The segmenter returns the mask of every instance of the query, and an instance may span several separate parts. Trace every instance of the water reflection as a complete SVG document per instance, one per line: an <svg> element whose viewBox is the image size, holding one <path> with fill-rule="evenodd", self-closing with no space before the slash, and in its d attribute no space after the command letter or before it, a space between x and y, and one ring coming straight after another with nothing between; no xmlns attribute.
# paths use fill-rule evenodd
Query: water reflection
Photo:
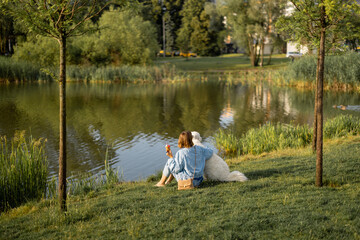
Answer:
<svg viewBox="0 0 360 240"><path fill-rule="evenodd" d="M68 128L68 176L76 176L76 172L90 171L95 174L103 171L103 165L106 148L110 145L111 165L120 169L123 173L126 180L139 180L161 169L166 160L164 146L167 142L172 146L173 152L177 150L177 137L182 130L197 130L205 139L205 144L212 147L211 136L220 128L230 128L240 134L253 127L257 127L269 121L278 122L312 123L313 115L313 92L284 88L277 88L264 85L253 86L238 84L230 86L225 83L210 79L206 82L195 81L178 83L137 85L131 84L68 84L67 94ZM26 130L37 138L42 137L48 139L47 146L51 174L56 175L58 170L58 104L58 85L54 83L40 84L0 85L0 134L10 137L17 130ZM333 109L332 105L356 105L359 101L359 94L330 93L326 91L324 106L325 118L340 114L360 114Z"/></svg>

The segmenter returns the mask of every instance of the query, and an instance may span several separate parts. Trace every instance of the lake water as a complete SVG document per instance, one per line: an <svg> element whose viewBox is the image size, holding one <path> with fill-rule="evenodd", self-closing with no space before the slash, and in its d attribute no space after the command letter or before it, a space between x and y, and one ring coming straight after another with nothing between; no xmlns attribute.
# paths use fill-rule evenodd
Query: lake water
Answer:
<svg viewBox="0 0 360 240"><path fill-rule="evenodd" d="M67 88L68 156L68 177L75 177L84 172L103 174L105 151L109 147L111 165L122 173L125 180L140 180L162 169L167 158L165 154L165 144L170 144L174 153L178 150L177 141L180 132L184 130L197 131L202 135L206 145L214 149L212 137L219 128L231 129L239 134L268 122L279 122L301 124L312 124L313 118L314 92L287 88L280 88L263 85L230 84L210 78L206 81L192 81L176 83L152 84L69 83ZM59 112L58 83L33 83L31 84L0 84L0 135L12 136L16 130L25 130L36 138L47 138L46 148L51 175L57 176L58 166ZM360 101L360 93L343 93L325 92L324 111L325 119L340 114L351 114L360 116L359 112L344 111L332 108L333 105L358 105Z"/></svg>

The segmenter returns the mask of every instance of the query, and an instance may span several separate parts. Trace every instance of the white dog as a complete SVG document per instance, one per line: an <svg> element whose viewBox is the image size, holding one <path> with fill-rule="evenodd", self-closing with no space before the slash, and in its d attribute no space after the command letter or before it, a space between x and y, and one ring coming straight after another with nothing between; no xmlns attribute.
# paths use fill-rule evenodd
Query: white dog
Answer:
<svg viewBox="0 0 360 240"><path fill-rule="evenodd" d="M248 180L246 176L242 173L238 171L236 171L230 172L229 168L226 162L220 157L217 154L213 153L212 157L206 161L205 165L204 174L205 178L209 180L222 181L238 181L243 182ZM202 139L199 133L194 131L190 133L192 133L193 138L192 140L194 144L200 146L204 147L205 146L201 143Z"/></svg>

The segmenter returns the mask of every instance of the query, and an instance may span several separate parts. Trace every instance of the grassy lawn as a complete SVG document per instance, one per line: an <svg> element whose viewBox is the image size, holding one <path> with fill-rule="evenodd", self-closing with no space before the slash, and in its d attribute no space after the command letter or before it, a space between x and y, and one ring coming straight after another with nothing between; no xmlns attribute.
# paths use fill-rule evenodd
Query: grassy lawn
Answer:
<svg viewBox="0 0 360 240"><path fill-rule="evenodd" d="M204 57L188 58L188 59L180 57L169 57L165 58L159 57L155 62L156 65L160 65L166 63L173 64L179 69L185 71L224 71L244 69L254 69L256 68L251 66L249 57L245 56L241 54L228 54L217 57ZM271 65L267 65L268 57L267 55L264 59L265 68L270 68L286 66L290 61L290 60L286 58L284 54L279 55L272 55Z"/></svg>
<svg viewBox="0 0 360 240"><path fill-rule="evenodd" d="M163 189L153 187L154 182L124 183L109 189L79 197L71 197L69 201L69 211L66 217L58 218L57 206L49 201L27 204L0 216L0 239L161 239L165 238L188 239L360 239L360 136L334 140L325 143L324 166L324 187L318 188L314 186L315 165L315 157L309 148L298 150L286 150L255 156L246 156L227 161L232 170L241 170L250 180L244 183L204 182L201 188L190 191L177 191L175 182Z"/></svg>

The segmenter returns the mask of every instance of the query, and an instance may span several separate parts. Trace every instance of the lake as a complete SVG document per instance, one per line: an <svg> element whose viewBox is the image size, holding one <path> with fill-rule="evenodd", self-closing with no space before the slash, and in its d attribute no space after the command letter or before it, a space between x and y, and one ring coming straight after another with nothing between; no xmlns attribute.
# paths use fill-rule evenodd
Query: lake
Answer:
<svg viewBox="0 0 360 240"><path fill-rule="evenodd" d="M300 90L289 88L272 87L264 84L253 85L241 84L230 84L211 76L205 81L196 80L184 82L157 84L86 83L68 83L67 88L68 157L67 176L73 178L84 172L101 175L104 171L104 161L106 149L110 151L110 164L121 172L126 181L141 180L161 170L166 162L165 144L171 144L174 154L177 150L177 138L182 130L198 131L202 135L205 145L214 149L212 136L221 128L230 129L240 134L267 122L279 122L301 124L313 124L314 92L310 90ZM47 139L46 148L51 176L58 176L59 106L58 83L25 83L23 84L0 84L0 135L13 136L16 130L25 130L34 137ZM359 105L360 93L325 92L324 111L325 119L340 114L351 114L360 116L359 112L334 109L332 105Z"/></svg>

